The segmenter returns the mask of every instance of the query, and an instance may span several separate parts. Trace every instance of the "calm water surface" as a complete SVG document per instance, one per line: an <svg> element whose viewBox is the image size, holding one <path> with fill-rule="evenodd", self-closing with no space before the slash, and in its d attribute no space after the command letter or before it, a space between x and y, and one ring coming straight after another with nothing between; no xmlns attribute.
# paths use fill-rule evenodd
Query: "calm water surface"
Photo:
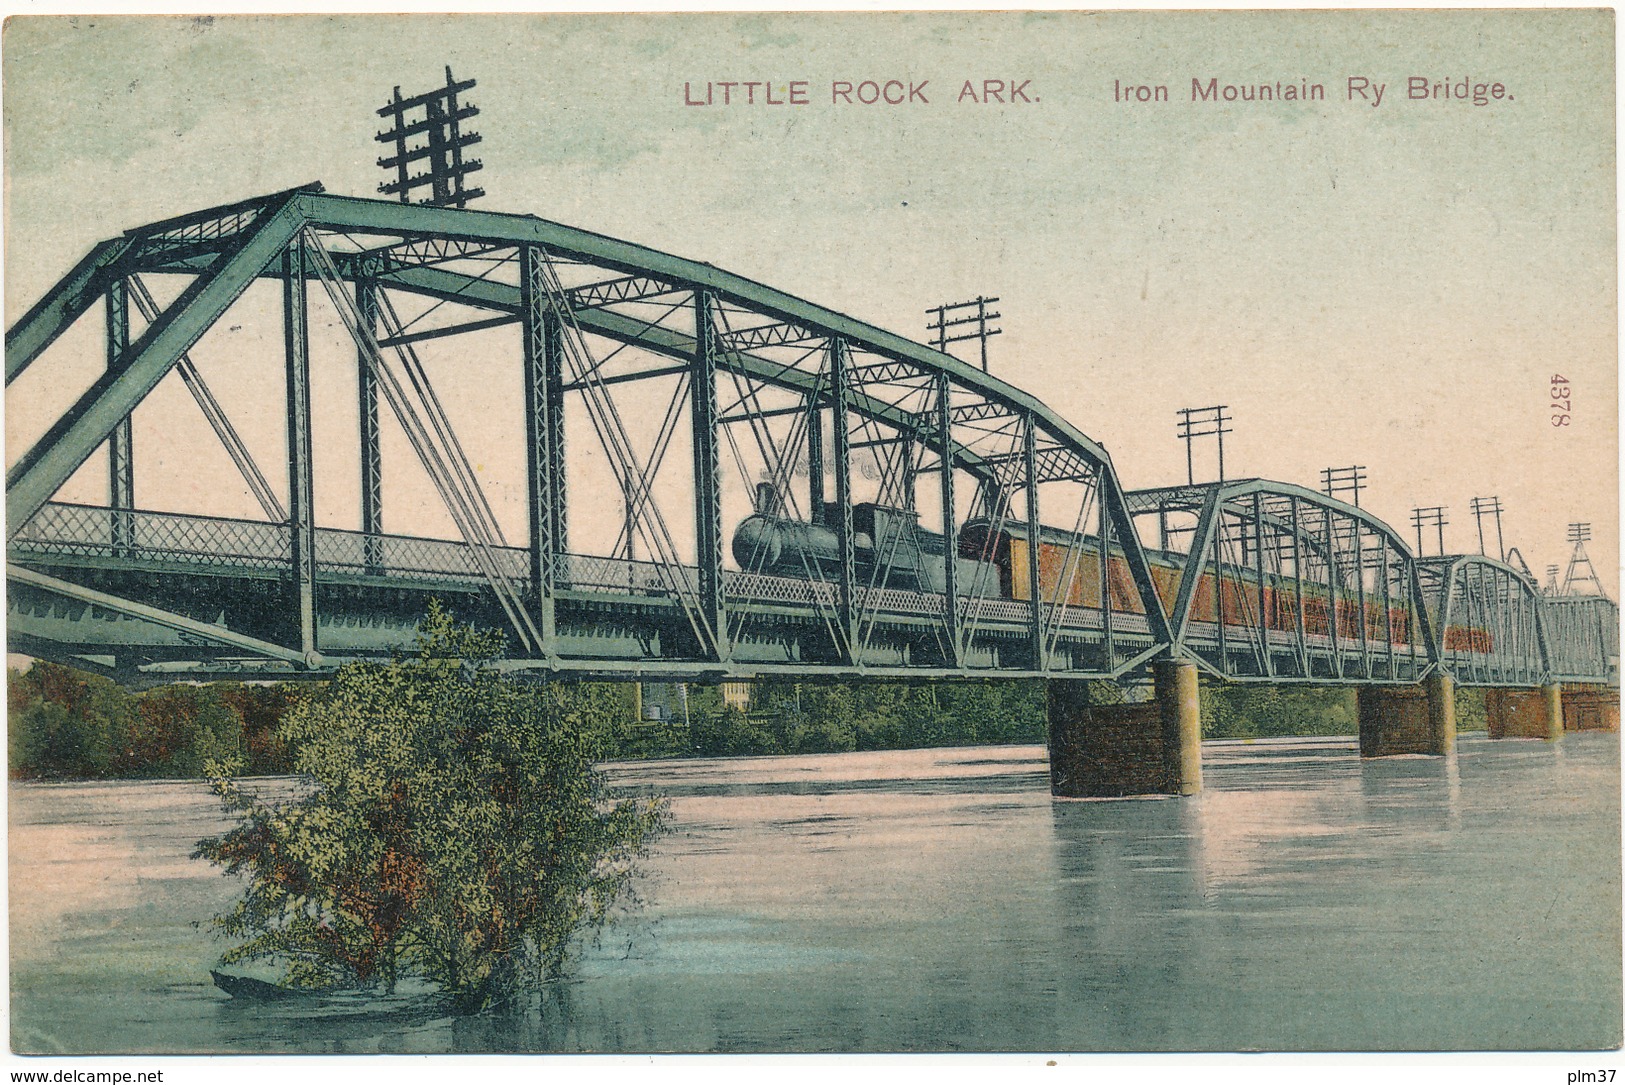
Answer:
<svg viewBox="0 0 1625 1085"><path fill-rule="evenodd" d="M219 1052L1542 1049L1607 1048L1621 1043L1619 736L1581 733L1555 745L1464 737L1455 759L1359 760L1353 740L1282 740L1204 745L1205 794L1193 800L1052 801L1041 746L611 765L617 785L671 795L676 825L649 864L642 908L607 933L538 1015L453 1022L420 1000L252 1005L227 999L206 975L223 947L197 926L233 900L238 886L188 855L194 841L222 827L217 805L201 785L185 783L13 786L10 791L12 1047L19 1052Z"/></svg>

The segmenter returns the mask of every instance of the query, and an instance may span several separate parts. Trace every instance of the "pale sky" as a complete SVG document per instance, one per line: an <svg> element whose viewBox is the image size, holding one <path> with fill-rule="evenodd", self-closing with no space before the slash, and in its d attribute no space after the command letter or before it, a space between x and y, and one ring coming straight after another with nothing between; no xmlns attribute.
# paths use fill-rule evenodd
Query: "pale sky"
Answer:
<svg viewBox="0 0 1625 1085"><path fill-rule="evenodd" d="M438 84L446 66L478 81L482 208L539 215L714 264L920 340L927 307L980 294L999 295L1004 333L991 344L994 373L1034 393L1107 448L1128 489L1184 481L1184 449L1174 436L1176 408L1226 403L1234 417L1226 473L1317 485L1321 467L1364 464L1370 481L1362 502L1413 542L1412 507L1449 505L1448 551L1477 550L1469 498L1500 496L1506 535L1538 574L1567 560L1566 523L1593 522L1592 559L1617 598L1617 360L1613 13L1588 11L557 17L12 18L4 35L7 326L96 241L155 219L321 180L332 193L372 196L379 181L376 109L398 83L406 94ZM78 390L71 381L31 371L8 398L8 463ZM726 80L807 81L807 106L685 107L683 85ZM263 463L278 463L281 419L258 399L274 386L216 387ZM178 458L137 477L143 507L183 507L215 478ZM1192 102L1192 78L1232 85L1322 84L1323 102ZM832 80L926 82L927 104L831 104ZM1510 98L1486 104L1406 98L1410 77L1503 85ZM1029 81L1027 104L956 102L965 80ZM1549 389L1555 372L1572 387L1573 424L1552 427ZM1164 103L1114 103L1114 81L1168 87ZM1350 76L1386 85L1382 105L1347 98ZM101 500L94 462L67 486L78 500ZM167 440L168 422L147 420L137 445ZM199 365L229 365L202 343Z"/></svg>

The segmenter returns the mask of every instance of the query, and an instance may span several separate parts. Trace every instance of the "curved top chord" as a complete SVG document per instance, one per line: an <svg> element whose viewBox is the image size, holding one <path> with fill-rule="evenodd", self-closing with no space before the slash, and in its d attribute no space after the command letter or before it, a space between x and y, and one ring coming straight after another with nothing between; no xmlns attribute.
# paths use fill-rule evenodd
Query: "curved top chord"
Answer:
<svg viewBox="0 0 1625 1085"><path fill-rule="evenodd" d="M293 380L310 368L308 297L319 286L358 351L363 382L394 413L524 654L554 667L594 662L562 658L550 601L569 559L623 556L633 595L680 618L640 651L676 665L769 666L776 651L786 665L885 666L926 671L1119 674L1168 646L1167 622L1107 451L1033 396L931 347L704 263L531 216L331 196L311 186L136 228L92 253L8 334L7 379L17 376L95 302L107 300L107 371L11 466L6 483L11 540L177 364L202 387L187 354L258 279L282 282L292 441L308 440L310 403L293 403ZM521 574L507 562L503 532L416 350L518 324L530 495L531 566ZM618 541L591 539L598 553L565 553L564 399L582 409L627 515ZM778 537L796 543L771 576L745 561L724 575L725 507L738 508L729 462L758 490ZM287 510L303 652L316 660L318 635L313 582L338 574L317 556L306 491ZM1018 578L1007 539L1053 538L1065 534L1065 582L1056 587ZM140 541L117 533L152 521L112 518L108 538L72 543L75 560L137 561ZM176 298L129 329L126 300L148 274L169 274L185 284ZM377 436L362 422L363 533L378 534ZM655 487L679 419L691 420L692 476ZM669 400L664 422L627 414L611 389L631 381ZM772 630L768 648L752 641L785 601L800 606L828 632ZM693 501L693 543L670 526L662 504ZM31 540L28 561L62 553L69 540ZM234 458L247 477L260 475L246 446ZM918 525L920 493L942 520ZM632 564L634 536L648 551L647 567ZM757 443L742 453L733 425ZM810 589L776 582L803 573ZM388 570L368 559L360 576ZM1122 587L1108 565L1127 569Z"/></svg>

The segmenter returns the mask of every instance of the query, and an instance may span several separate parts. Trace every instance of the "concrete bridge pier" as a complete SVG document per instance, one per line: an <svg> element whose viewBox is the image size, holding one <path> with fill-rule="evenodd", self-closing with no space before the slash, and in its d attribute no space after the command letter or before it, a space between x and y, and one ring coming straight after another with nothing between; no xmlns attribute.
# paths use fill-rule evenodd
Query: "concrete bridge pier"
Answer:
<svg viewBox="0 0 1625 1085"><path fill-rule="evenodd" d="M1201 790L1199 691L1195 664L1165 659L1153 664L1154 694L1152 701L1132 704L1093 704L1087 681L1055 679L1048 682L1049 749L1053 794L1062 797L1117 797L1139 795L1194 795Z"/></svg>
<svg viewBox="0 0 1625 1085"><path fill-rule="evenodd" d="M1618 732L1620 728L1620 689L1601 685L1580 684L1564 686L1561 693L1564 730L1569 731L1593 730Z"/></svg>
<svg viewBox="0 0 1625 1085"><path fill-rule="evenodd" d="M1488 735L1490 739L1527 738L1555 741L1562 738L1564 726L1562 687L1560 683L1549 683L1537 689L1490 688L1485 691L1485 700Z"/></svg>
<svg viewBox="0 0 1625 1085"><path fill-rule="evenodd" d="M1456 728L1453 679L1436 671L1417 686L1371 686L1358 688L1357 694L1361 756L1369 758L1409 754L1448 755L1454 750Z"/></svg>

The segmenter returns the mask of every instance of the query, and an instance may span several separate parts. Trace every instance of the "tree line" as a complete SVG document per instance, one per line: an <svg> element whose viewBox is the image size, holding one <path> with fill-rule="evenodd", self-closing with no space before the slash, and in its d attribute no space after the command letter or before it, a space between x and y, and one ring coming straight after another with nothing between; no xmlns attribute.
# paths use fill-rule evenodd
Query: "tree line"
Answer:
<svg viewBox="0 0 1625 1085"><path fill-rule="evenodd" d="M673 720L639 720L635 687L622 683L581 683L558 687L605 759L832 752L1045 741L1044 687L1038 682L818 684L768 680L754 685L750 712L725 703L718 687L691 685L686 689L687 712ZM200 778L209 760L240 762L244 775L274 775L292 772L298 752L279 731L280 722L296 705L320 692L326 683L175 684L133 694L108 679L40 660L25 671L8 671L10 775L23 779L138 778Z"/></svg>
<svg viewBox="0 0 1625 1085"><path fill-rule="evenodd" d="M727 704L716 686L690 685L686 691L687 710L665 720L639 720L636 691L630 684L584 683L560 688L607 759L792 754L1044 742L1047 735L1045 692L1042 681L812 683L771 677L753 684L749 710ZM8 672L9 761L12 777L26 779L135 778L199 778L209 760L236 760L248 776L291 772L298 751L289 748L277 727L291 708L320 689L320 684L175 684L133 694L107 679L41 660L25 671ZM1202 728L1204 739L1357 734L1358 718L1352 690L1212 683L1202 690ZM1457 689L1457 720L1461 731L1484 728L1482 698L1475 690ZM1096 681L1090 687L1097 701L1110 702L1145 694Z"/></svg>
<svg viewBox="0 0 1625 1085"><path fill-rule="evenodd" d="M303 693L293 684L248 685L239 683L176 684L134 694L108 679L54 663L36 660L27 671L8 670L8 751L11 776L26 779L132 778L199 778L209 760L240 762L251 775L283 774L291 769L291 754L276 732L281 718Z"/></svg>

